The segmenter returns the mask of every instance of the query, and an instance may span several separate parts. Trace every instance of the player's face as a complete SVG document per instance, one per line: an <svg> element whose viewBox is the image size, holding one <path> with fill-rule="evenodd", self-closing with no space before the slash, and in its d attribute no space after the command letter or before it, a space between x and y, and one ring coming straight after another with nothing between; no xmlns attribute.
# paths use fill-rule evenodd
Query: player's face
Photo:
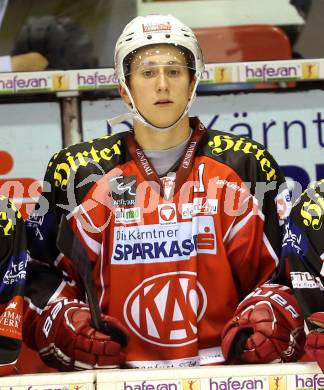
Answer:
<svg viewBox="0 0 324 390"><path fill-rule="evenodd" d="M130 91L135 103L137 109L146 120L155 126L163 128L168 127L175 123L182 115L191 96L193 86L194 82L190 82L190 78L185 55L181 50L171 45L159 45L140 49L134 56L130 68L129 83Z"/></svg>

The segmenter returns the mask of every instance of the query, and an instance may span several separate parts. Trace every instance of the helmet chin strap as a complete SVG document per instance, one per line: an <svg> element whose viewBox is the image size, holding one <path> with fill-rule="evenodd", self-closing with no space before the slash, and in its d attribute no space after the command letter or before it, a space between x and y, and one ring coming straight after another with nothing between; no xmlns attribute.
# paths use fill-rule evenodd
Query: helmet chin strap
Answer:
<svg viewBox="0 0 324 390"><path fill-rule="evenodd" d="M145 118L137 109L134 101L130 91L128 87L124 81L119 82L125 90L131 102L131 105L125 103L130 112L122 114L107 120L110 126L115 125L125 120L136 120L143 124L143 125L152 129L155 131L164 132L170 130L178 125L188 112L192 104L196 97L196 94L195 94L200 78L195 75L196 79L192 93L190 98L181 116L171 125L167 127L159 127L155 126L151 123L145 119Z"/></svg>

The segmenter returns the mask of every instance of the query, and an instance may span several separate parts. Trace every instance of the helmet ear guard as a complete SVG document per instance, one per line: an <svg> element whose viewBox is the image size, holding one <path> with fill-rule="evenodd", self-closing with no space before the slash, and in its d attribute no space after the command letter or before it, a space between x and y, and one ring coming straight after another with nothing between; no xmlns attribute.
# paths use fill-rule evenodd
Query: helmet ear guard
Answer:
<svg viewBox="0 0 324 390"><path fill-rule="evenodd" d="M115 51L115 73L120 84L125 90L131 102L132 108L127 104L128 109L130 109L134 119L138 120L145 125L160 131L171 129L179 123L187 113L193 102L195 97L195 92L204 70L203 58L201 49L196 37L190 28L171 15L149 15L147 16L138 16L126 25L116 44ZM148 46L163 45L172 45L179 48L186 55L190 77L191 83L195 79L191 95L182 115L177 121L167 128L159 128L148 122L140 113L136 107L129 88L127 77L127 65L129 68L129 60L137 50Z"/></svg>

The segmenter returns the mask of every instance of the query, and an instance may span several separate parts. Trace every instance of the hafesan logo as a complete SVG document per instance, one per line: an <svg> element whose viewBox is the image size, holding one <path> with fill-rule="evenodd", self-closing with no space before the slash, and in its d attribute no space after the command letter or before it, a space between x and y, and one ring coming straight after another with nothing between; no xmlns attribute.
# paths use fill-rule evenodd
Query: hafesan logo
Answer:
<svg viewBox="0 0 324 390"><path fill-rule="evenodd" d="M200 380L199 378L195 378L193 379L187 379L183 380L183 390L200 390Z"/></svg>
<svg viewBox="0 0 324 390"><path fill-rule="evenodd" d="M127 298L124 307L124 316L125 320L134 333L149 343L161 346L176 347L182 346L193 343L197 340L197 325L203 316L207 306L207 295L202 285L198 282L196 273L183 271L160 274L146 279L131 292Z"/></svg>
<svg viewBox="0 0 324 390"><path fill-rule="evenodd" d="M320 78L319 69L319 65L316 63L303 63L302 66L302 76L303 80L309 80L318 79Z"/></svg>
<svg viewBox="0 0 324 390"><path fill-rule="evenodd" d="M215 81L218 83L228 83L232 81L232 75L231 68L222 66L218 66L215 68L214 75Z"/></svg>
<svg viewBox="0 0 324 390"><path fill-rule="evenodd" d="M283 375L279 376L279 375L275 376L270 376L269 379L269 390L282 390L286 389L286 377Z"/></svg>

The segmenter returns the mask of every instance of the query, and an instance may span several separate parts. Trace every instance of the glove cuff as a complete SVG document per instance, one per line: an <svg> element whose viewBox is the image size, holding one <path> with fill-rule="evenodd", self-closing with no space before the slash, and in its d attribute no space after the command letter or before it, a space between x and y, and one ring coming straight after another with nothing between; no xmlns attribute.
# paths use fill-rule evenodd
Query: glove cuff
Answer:
<svg viewBox="0 0 324 390"><path fill-rule="evenodd" d="M244 309L261 301L266 301L270 303L273 308L280 312L291 327L296 327L296 321L299 322L302 318L297 301L292 292L290 288L282 285L276 284L264 284L254 290L240 303L235 313L235 315L242 312Z"/></svg>

